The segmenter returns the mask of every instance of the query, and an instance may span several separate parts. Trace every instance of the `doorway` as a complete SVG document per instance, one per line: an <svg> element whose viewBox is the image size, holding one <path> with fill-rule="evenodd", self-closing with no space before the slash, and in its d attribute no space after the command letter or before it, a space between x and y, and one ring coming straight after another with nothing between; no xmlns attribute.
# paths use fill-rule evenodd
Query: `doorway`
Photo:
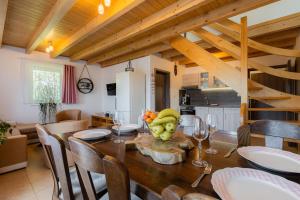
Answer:
<svg viewBox="0 0 300 200"><path fill-rule="evenodd" d="M160 111L166 108L169 108L170 106L170 74L169 72L155 69L155 111Z"/></svg>

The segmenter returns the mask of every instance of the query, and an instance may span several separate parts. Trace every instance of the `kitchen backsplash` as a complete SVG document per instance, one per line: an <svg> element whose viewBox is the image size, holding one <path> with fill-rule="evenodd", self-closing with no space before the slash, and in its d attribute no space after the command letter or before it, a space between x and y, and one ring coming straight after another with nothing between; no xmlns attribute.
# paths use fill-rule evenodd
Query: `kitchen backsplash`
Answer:
<svg viewBox="0 0 300 200"><path fill-rule="evenodd" d="M195 106L206 106L209 104L218 104L219 106L238 107L240 106L241 100L240 96L233 90L227 89L207 90L201 91L203 90L190 89L192 90L186 90L187 94L191 95L190 96L190 105Z"/></svg>

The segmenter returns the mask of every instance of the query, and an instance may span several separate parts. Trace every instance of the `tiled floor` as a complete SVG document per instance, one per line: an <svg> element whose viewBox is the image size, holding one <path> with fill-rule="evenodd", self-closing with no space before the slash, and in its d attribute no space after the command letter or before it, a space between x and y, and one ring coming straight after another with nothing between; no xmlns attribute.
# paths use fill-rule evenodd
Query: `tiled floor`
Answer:
<svg viewBox="0 0 300 200"><path fill-rule="evenodd" d="M28 168L19 170L1 175L0 176L0 200L52 200L52 195L53 182L50 170L44 166L43 158L43 154L42 147L37 145L38 144L28 145Z"/></svg>

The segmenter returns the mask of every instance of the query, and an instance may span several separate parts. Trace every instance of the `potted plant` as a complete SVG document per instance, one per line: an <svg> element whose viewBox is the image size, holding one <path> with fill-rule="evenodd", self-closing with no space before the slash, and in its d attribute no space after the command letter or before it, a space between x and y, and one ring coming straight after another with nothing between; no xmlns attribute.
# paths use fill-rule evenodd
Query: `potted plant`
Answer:
<svg viewBox="0 0 300 200"><path fill-rule="evenodd" d="M8 123L1 120L0 121L0 145L4 143L6 139L6 132L10 130L11 129L11 125Z"/></svg>
<svg viewBox="0 0 300 200"><path fill-rule="evenodd" d="M57 111L57 106L58 102L57 97L57 93L55 85L49 84L42 84L38 86L37 89L39 95L37 100L36 100L39 105L40 114L39 112L40 119L40 122L43 124L55 122L55 115Z"/></svg>

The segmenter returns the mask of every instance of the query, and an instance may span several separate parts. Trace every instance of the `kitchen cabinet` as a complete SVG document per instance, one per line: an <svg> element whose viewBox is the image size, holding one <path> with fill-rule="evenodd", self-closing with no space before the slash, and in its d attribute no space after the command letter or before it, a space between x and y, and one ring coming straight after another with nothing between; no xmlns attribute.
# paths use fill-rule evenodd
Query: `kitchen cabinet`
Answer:
<svg viewBox="0 0 300 200"><path fill-rule="evenodd" d="M201 119L205 119L207 115L209 112L209 108L207 107L197 107L195 108L196 114L196 116L200 117Z"/></svg>
<svg viewBox="0 0 300 200"><path fill-rule="evenodd" d="M232 131L236 132L238 127L240 126L240 108L233 108L213 107L195 107L196 115L197 116L201 117L200 118L205 120L208 113L213 115L216 116L217 125L217 129L222 130L228 131Z"/></svg>
<svg viewBox="0 0 300 200"><path fill-rule="evenodd" d="M199 86L199 73L194 73L192 74L186 74L182 76L182 83L183 87Z"/></svg>
<svg viewBox="0 0 300 200"><path fill-rule="evenodd" d="M224 109L222 108L215 108L211 107L207 110L209 110L209 114L211 114L215 116L216 118L216 128L219 130L224 130Z"/></svg>
<svg viewBox="0 0 300 200"><path fill-rule="evenodd" d="M240 125L240 109L238 108L224 108L224 130L227 131L235 131L235 133Z"/></svg>

